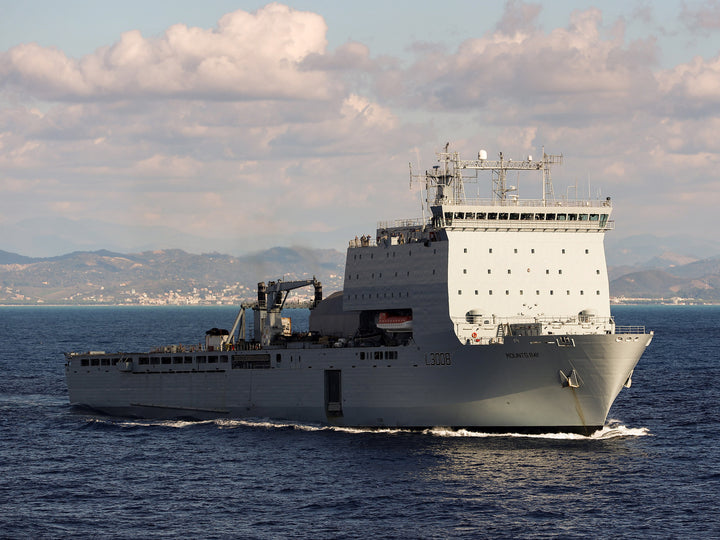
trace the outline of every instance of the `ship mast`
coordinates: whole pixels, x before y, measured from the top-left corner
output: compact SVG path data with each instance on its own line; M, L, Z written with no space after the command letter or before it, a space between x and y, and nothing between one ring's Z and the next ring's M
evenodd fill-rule
M481 149L476 160L459 160L459 152L449 152L449 142L443 152L437 153L439 165L435 165L430 171L425 171L424 175L414 174L410 163L410 180L416 179L425 181L426 204L438 206L442 205L463 204L465 200L464 181L477 178L477 173L473 176L463 176L463 170L490 170L492 175L492 201L503 205L509 198L518 197L509 193L516 191L515 187L507 185L507 172L511 170L525 171L532 170L542 170L543 192L543 205L555 200L551 177L551 166L562 164L564 155L554 155L546 154L543 146L543 156L541 160L533 160L531 155L522 161L507 160L501 151L498 160L488 160L486 151ZM434 200L430 201L430 193L433 189L435 193Z
M490 170L493 177L493 202L503 202L508 199L508 194L517 188L506 186L507 170L541 170L543 174L543 204L554 200L554 193L552 185L550 170L552 165L563 164L563 155L552 155L546 154L543 147L543 159L534 161L530 155L525 161L506 160L500 151L498 160L487 160L487 155L484 149L480 151L476 160L457 160L455 166L461 169Z

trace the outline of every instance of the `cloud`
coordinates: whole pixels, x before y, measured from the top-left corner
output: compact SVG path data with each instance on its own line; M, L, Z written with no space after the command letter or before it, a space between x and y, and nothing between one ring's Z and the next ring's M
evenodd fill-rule
M570 114L584 116L588 114L612 114L625 99L655 83L650 68L655 62L655 47L651 41L636 41L626 46L622 24L618 23L612 28L610 40L603 37L602 16L598 9L573 12L568 28L557 28L547 33L536 28L533 22L537 14L536 7L510 2L508 11L495 32L486 36L465 40L454 54L432 54L421 57L407 74L412 80L410 86L416 89L416 103L432 103L437 110L459 110L486 106L496 100L512 104L522 102L538 105L532 116L542 114L541 107L548 102L556 107L555 114Z
M79 60L68 58L62 51L31 43L19 45L0 55L0 84L40 99L62 101L152 97L156 98L255 99L325 99L336 89L334 83L320 72L300 66L310 54L323 54L327 44L325 36L327 28L322 17L314 13L297 11L281 4L270 4L252 13L237 11L223 16L215 29L205 29L178 24L171 27L159 38L147 38L135 30L123 33L117 43L108 47L103 47Z
M657 77L662 93L673 99L685 111L693 110L698 111L705 111L709 105L716 109L720 102L720 55L713 58L706 60L699 56L695 57L691 62L680 64L670 69L658 73Z
M682 9L679 18L692 33L698 32L706 34L714 30L720 29L720 3L716 0L707 0L702 3L693 3L689 5L683 2Z

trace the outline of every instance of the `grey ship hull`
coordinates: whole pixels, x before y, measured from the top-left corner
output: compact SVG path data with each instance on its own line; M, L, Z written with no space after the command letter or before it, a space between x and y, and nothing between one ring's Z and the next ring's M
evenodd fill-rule
M66 373L71 403L114 415L161 418L187 417L196 419L261 417L323 423L352 427L460 427L492 431L570 431L588 433L603 426L611 405L653 336L646 334L606 335L575 335L567 342L557 336L509 337L505 343L479 346L458 344L446 352L422 349L414 344L399 347L327 348L267 348L257 351L232 351L213 354L226 356L226 363L177 365L175 359L189 354L164 354L166 364L139 365L139 355L100 355L74 355L68 358ZM261 370L246 361L250 358L270 358L269 363ZM82 361L102 363L104 357L109 365L81 366ZM337 387L330 390L328 380Z

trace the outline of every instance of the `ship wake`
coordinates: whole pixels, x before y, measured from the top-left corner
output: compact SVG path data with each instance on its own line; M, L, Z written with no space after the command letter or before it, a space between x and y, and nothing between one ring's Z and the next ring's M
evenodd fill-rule
M513 432L488 432L440 427L422 429L392 428L362 428L331 426L321 424L275 420L260 418L232 419L217 419L197 421L191 420L169 420L123 419L104 417L89 417L86 422L110 427L127 428L158 427L175 429L192 428L203 426L214 426L218 429L253 429L292 430L310 432L333 432L355 434L384 434L388 435L411 434L447 438L515 438L569 440L606 440L627 437L637 437L651 435L650 430L645 427L635 428L626 426L617 420L611 420L601 429L589 435L564 432L532 434Z

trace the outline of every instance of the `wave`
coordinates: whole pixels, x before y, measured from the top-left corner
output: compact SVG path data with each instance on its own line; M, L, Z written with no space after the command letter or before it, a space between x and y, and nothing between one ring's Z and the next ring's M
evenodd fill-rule
M388 435L407 434L420 434L426 436L449 438L457 437L476 438L516 438L570 440L605 440L626 437L636 437L652 435L647 427L634 428L626 426L617 420L611 420L601 429L590 435L584 435L573 433L553 433L531 434L510 432L502 433L476 431L443 427L434 427L421 430L404 428L366 428L344 427L294 421L284 421L262 418L195 420L160 420L100 418L87 418L88 422L107 424L121 428L160 427L180 429L201 426L214 425L219 429L236 429L240 428L263 429L285 429L309 432L335 432L353 434L384 434Z

